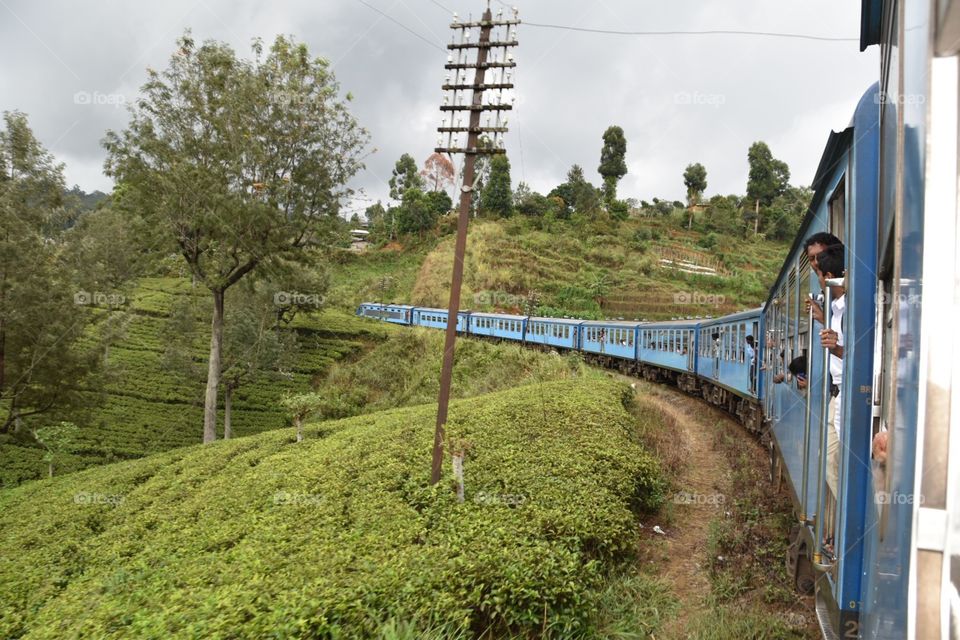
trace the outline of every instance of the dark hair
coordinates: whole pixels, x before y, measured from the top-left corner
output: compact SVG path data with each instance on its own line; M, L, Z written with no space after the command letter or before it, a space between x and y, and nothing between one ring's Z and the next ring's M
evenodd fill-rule
M788 368L789 372L795 376L802 374L806 376L807 364L806 355L802 355L795 358L789 363Z
M752 346L754 345L754 337L751 335L747 335L745 338L746 342Z
M808 237L804 244L804 251L806 252L812 245L819 244L823 245L825 248L842 244L839 238L828 232L819 232Z
M712 335L712 339L714 340L718 340L720 337L720 333L716 332L715 331Z
M817 264L820 270L825 276L829 274L834 277L840 277L844 275L844 246L841 244L826 247L817 257Z

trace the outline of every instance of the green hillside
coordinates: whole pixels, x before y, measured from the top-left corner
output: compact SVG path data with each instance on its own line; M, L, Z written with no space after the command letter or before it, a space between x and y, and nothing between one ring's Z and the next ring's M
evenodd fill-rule
M522 217L498 220L471 220L462 299L463 308L596 318L621 317L653 320L691 315L720 315L761 304L781 265L788 245L759 237L746 239L704 230L682 228L670 217L654 216L623 221L577 225L555 221L551 227ZM336 303L347 309L366 299L445 307L448 302L453 246L452 224L445 224L435 242L420 242L413 251L398 252L394 246L349 257L334 272Z
M625 406L631 390L610 380L542 383L451 404L450 439L465 451L466 502L458 504L448 478L435 489L428 482L434 408L427 405L308 426L304 443L296 444L291 429L185 448L0 491L0 531L7 549L0 564L0 637L33 639L74 637L137 638L202 637L218 638L377 637L383 627L417 629L407 637L499 630L548 637L591 636L605 574L635 544L636 510L657 507L666 490L657 465L638 442L637 431L661 426L639 424Z
M109 363L114 374L102 394L91 394L91 408L81 420L74 416L62 416L80 427L67 453L56 456L57 474L100 464L137 457L199 442L201 438L203 386L164 366L163 357L166 337L169 333L169 314L178 296L203 296L203 289L193 289L188 280L172 278L145 278L139 282L128 304L125 334L110 350ZM265 377L256 384L239 388L234 400L233 427L235 435L242 436L284 426L287 420L277 402L284 392L308 390L312 382L324 373L332 362L357 354L370 344L384 338L391 327L369 323L358 324L353 318L332 310L312 317L298 318L294 324L302 350L296 367L285 375ZM0 480L6 486L43 475L47 468L42 449L8 438L0 442ZM196 347L196 359L204 360L204 344Z

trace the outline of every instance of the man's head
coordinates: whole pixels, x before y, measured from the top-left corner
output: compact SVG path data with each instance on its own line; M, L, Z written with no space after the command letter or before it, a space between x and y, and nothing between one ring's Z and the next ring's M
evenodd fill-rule
M745 338L745 341L752 347L756 346L755 345L755 341L753 336L748 334Z
M821 287L826 288L826 279L843 277L845 272L844 265L844 246L840 244L830 246L821 251L817 257L818 268L818 276L820 280Z
M811 267L819 274L818 255L828 247L842 244L839 238L828 232L820 232L812 235L805 241L804 248Z

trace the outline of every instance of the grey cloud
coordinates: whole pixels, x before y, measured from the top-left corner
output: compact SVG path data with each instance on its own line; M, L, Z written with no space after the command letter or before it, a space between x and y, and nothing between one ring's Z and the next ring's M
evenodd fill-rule
M515 182L524 179L544 193L561 181L572 163L580 164L595 183L602 133L609 124L619 124L627 131L629 173L621 185L621 196L682 198L681 174L687 163L700 161L708 168L709 193L744 192L747 148L754 140L767 139L776 155L789 163L796 183L809 183L829 129L843 127L858 98L877 75L875 52L860 53L855 42L819 42L739 36L632 37L568 32L520 26L517 79L518 105L506 140ZM27 113L38 136L67 166L67 180L88 189L111 187L101 168L104 155L99 143L107 129L122 129L128 117L119 100L133 100L149 66L162 69L184 27L191 27L196 38L225 40L245 55L254 36L270 42L277 33L289 33L308 44L313 53L330 59L343 89L355 95L354 112L372 136L368 168L353 184L374 199L385 198L392 163L405 151L424 161L435 144L445 55L356 0L277 2L209 0L135 4L118 0L33 2L5 0L0 7L0 110L19 109ZM779 2L740 0L722 3L656 2L649 0L517 0L523 20L610 29L751 29L856 37L859 21L857 4L818 0ZM441 47L448 37L450 16L438 4L476 17L487 3L475 0L365 0ZM77 94L90 96L86 104L77 104Z

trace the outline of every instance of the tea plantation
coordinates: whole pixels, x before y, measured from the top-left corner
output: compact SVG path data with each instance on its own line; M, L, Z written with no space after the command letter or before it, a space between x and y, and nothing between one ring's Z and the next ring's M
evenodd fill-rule
M384 628L416 629L415 635L507 633L528 637L592 637L604 576L635 542L637 512L658 507L666 489L658 466L637 441L637 421L626 409L631 390L611 380L592 378L535 384L452 403L449 427L450 440L465 452L465 502L458 504L449 474L436 488L428 483L435 407L424 405L308 425L304 442L297 444L290 429L184 448L0 491L0 535L5 542L0 569L0 637L33 639L74 637L343 638L379 637Z
M165 336L169 333L170 313L177 296L204 296L205 289L192 289L189 280L177 278L144 278L139 282L126 308L126 327L121 340L110 348L109 363L115 374L104 391L90 394L90 407L85 416L61 416L81 427L66 453L56 458L56 473L63 473L119 460L135 458L199 442L202 434L203 383L187 379L164 365ZM295 367L283 376L264 376L254 384L239 388L234 397L233 430L237 437L286 426L286 418L278 402L285 392L305 392L334 362L355 355L384 338L393 327L383 324L359 322L347 313L332 311L296 318L291 329L296 331L301 348ZM47 474L44 450L4 435L0 441L0 486L12 486ZM195 344L195 360L205 362L207 343Z

